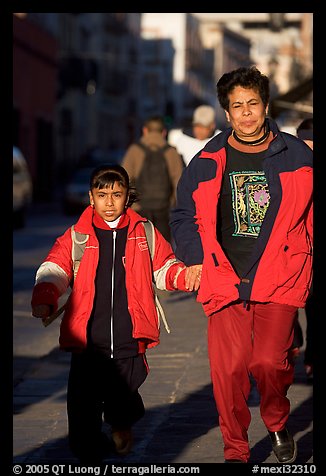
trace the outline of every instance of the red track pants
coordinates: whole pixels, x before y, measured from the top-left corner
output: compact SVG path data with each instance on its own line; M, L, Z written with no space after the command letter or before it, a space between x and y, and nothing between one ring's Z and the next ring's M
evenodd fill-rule
M260 412L267 429L271 431L281 431L286 424L290 409L290 403L286 395L289 387L293 381L294 373L294 368L288 359L288 353L293 340L293 328L297 307L271 303L266 304L256 303L249 303L245 308L243 303L236 303L228 306L210 317L208 321L208 349L215 402L218 410L220 428L224 442L224 451L225 459L241 459L247 462L250 455L247 433L251 419L251 415L247 403L250 390L250 373L255 379L260 396Z

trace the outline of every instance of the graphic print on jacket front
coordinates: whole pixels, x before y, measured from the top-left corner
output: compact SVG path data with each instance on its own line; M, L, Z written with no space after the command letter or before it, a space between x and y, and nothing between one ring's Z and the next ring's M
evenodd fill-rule
M262 223L269 204L270 198L268 186L265 175L263 171L242 171L240 172L231 172L229 176L232 198L232 205L234 224L234 231L231 236L240 236L256 238L259 234Z

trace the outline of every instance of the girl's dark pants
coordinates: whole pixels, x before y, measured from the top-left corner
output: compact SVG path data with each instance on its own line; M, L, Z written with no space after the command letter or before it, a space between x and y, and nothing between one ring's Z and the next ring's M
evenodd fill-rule
M135 357L120 359L112 359L104 355L88 350L84 352L72 354L68 384L67 403L69 444L72 451L79 459L85 454L98 455L101 451L101 446L103 442L102 424L103 420L110 425L119 429L129 428L143 416L145 412L143 402L138 389L146 378L148 371L144 355L140 354Z

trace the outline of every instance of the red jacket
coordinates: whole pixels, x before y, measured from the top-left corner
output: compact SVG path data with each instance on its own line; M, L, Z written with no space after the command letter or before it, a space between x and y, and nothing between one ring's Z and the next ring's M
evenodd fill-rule
M152 269L157 288L171 291L177 289L186 291L185 286L185 266L175 258L171 246L155 228L155 253L152 266L144 228L141 223L147 220L128 207L126 212L129 222L127 241L125 253L126 284L129 312L132 318L133 332L133 337L143 342L139 349L156 346L159 342L160 324L155 303L152 282ZM82 214L75 226L75 231L89 235L79 270L70 295L60 328L60 348L67 350L81 350L85 348L87 343L87 325L92 309L95 292L95 287L94 283L99 255L98 241L92 223L93 209L89 206ZM63 235L58 238L45 260L38 269L32 299L32 306L39 304L47 304L57 308L58 298L66 292L73 277L72 262L72 246L71 231L69 227Z
M299 138L279 131L275 122L269 119L270 127L275 136L266 152L263 166L270 189L271 201L261 231L247 265L247 271L241 280L227 258L216 236L217 211L226 159L226 144L232 129L227 129L212 139L192 160L183 173L178 185L177 206L172 212L171 224L176 246L176 256L188 266L203 263L201 282L198 294L198 301L202 303L205 312L208 317L228 304L237 300L280 303L303 308L309 293L312 280L312 239L313 156L311 150Z

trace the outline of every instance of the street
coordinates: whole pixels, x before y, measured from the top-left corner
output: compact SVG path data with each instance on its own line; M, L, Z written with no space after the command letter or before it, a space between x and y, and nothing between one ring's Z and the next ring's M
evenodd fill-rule
M66 216L61 213L59 206L46 206L36 205L29 213L26 228L15 230L13 234L13 322L14 380L15 384L23 378L24 373L57 345L60 319L47 328L43 326L41 321L31 316L31 308L30 304L32 289L34 284L36 271L57 237L74 222L74 216Z
M160 292L161 300L172 332L168 335L162 326L160 346L147 352L150 373L140 390L143 397L146 410L145 417L135 425L135 443L132 453L123 459L113 455L107 461L111 463L131 464L136 463L220 463L224 461L223 448L210 379L206 340L206 320L201 307L196 301L194 294ZM70 355L58 350L59 319L46 328L30 314L30 300L36 270L56 237L75 221L75 217L63 216L58 209L41 208L36 209L29 217L26 228L14 232L14 315L13 319L14 337L14 410L13 431L15 464L77 463L68 449L65 397ZM288 426L298 443L298 464L313 463L313 387L306 382L301 354L296 364L295 382L288 392L292 407ZM249 402L252 419L250 427L249 439L252 450L251 463L275 463L268 437L259 412L259 396L253 381ZM300 311L300 322L305 325L304 313Z

